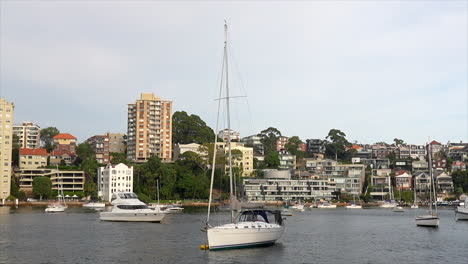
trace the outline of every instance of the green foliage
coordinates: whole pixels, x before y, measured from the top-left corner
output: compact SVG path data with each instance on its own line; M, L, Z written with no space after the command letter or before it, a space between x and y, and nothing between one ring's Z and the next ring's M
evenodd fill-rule
M54 148L53 141L53 137L60 133L60 131L55 127L48 127L43 129L42 129L40 134L40 138L44 148L50 153L53 149Z
M152 202L151 198L147 195L143 193L139 192L140 193L137 193L139 200L140 200L145 203L150 203Z
M460 192L461 189L463 193L468 193L468 171L462 171L458 170L454 172L453 172L451 176L452 176L453 184L454 184L454 188L456 192Z
M193 114L189 116L185 111L178 111L173 114L172 118L173 138L173 144L181 144L196 143L201 144L211 142L213 142L215 134L211 128L207 126L205 122L198 116Z
M395 145L399 146L400 145L405 145L405 142L401 139L396 138L394 139Z
M268 168L278 168L279 164L280 166L280 161L278 152L274 151L271 151L267 153L265 157L265 163Z
M128 165L132 164L130 163L132 162L127 159L127 155L124 153L111 152L110 154L110 158L111 164L118 164L122 163L128 166Z
M276 143L277 139L281 136L281 132L277 129L273 127L269 127L258 134L259 137L261 137L261 143L263 144L264 148L264 153L268 153L276 150Z
M301 150L302 141L298 136L294 136L290 138L289 137L288 143L286 143L285 147L287 151L296 156L296 162L300 160L305 157L305 152Z
M17 135L13 133L12 138L13 138L12 143L13 143L12 152L12 165L15 166L19 166L19 150L20 148L19 139Z
M52 191L52 184L50 178L43 176L39 177L34 177L33 184L32 182L33 187L33 191L34 195L39 196L42 201L42 197L47 198L51 197Z
M10 187L10 191L11 195L21 200L25 199L26 198L26 194L22 191L19 188L16 181L16 177L12 175L11 178Z
M326 153L325 153L327 157L331 158L343 160L348 159L350 155L346 155L346 147L350 147L352 145L346 138L346 134L343 132L337 129L331 129L328 134L326 138L326 139L331 140L330 141L326 143Z
M77 154L78 158L76 159L75 164L79 165L80 164L84 161L90 159L95 159L95 155L94 151L92 147L88 142L84 142L84 143L79 144L77 148Z

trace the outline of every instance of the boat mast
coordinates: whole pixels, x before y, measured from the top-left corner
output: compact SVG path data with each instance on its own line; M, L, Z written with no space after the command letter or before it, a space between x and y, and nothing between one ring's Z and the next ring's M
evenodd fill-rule
M233 202L232 200L233 192L233 188L232 165L232 159L231 140L230 131L231 133L230 120L230 104L229 89L228 66L227 40L228 36L228 27L226 22L225 24L225 38L224 53L225 61L224 59L225 65L225 71L226 77L225 75L226 83L225 82L226 90L226 99L227 117L228 135L228 139L227 143L228 147L229 172L230 188L230 199L231 217L231 221L233 224L234 220Z
M214 181L215 170L216 160L216 154L217 152L216 145L218 141L218 137L216 133L214 133L214 137L213 156L212 161L211 172L210 189L208 206L207 219L206 224L209 225L210 214L212 198ZM218 104L217 117L216 122L215 131L218 131L219 125L219 118L221 103L222 92L224 73L224 66L225 54L224 52L223 59L223 60L221 72L220 84L218 100Z
M434 196L434 201L435 211L437 215L437 198L435 186L435 179L433 174L432 161L432 145L433 144L429 143L429 169L431 181L431 192L434 193L430 195L430 204L431 202L430 210L432 216L433 214L432 203L432 199Z

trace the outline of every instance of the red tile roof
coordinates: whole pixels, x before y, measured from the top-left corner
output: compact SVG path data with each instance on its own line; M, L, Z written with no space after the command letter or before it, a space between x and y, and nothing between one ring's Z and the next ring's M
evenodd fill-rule
M58 134L52 138L56 139L78 139L72 135L68 133L60 133Z
M34 155L43 156L47 156L48 154L46 149L34 149L20 148L19 153L21 155Z
M432 145L440 145L442 144L434 140L433 141L429 143Z

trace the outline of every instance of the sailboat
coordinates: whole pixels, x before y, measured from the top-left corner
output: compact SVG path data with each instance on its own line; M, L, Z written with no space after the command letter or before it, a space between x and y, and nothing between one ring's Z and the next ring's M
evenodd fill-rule
M388 187L389 191L390 201L386 201L382 204L379 206L382 208L393 208L397 206L397 205L394 200L393 187L392 189L391 182L391 178L389 175L388 182Z
M58 189L59 187L58 191L57 202L56 202L49 204L45 210L45 212L51 213L58 212L64 212L67 207L68 209L68 207L65 201L65 197L63 191L63 180L62 178L59 182ZM58 166L57 168L57 174L59 173ZM59 178L60 177L57 177L57 181Z
M400 203L401 201L401 192L399 189L399 200L400 202L393 208L393 212L404 212L404 208L402 207Z
M353 194L353 203L351 205L347 205L346 208L349 209L362 209L362 205L357 205L355 199L356 195Z
M416 225L421 226L434 227L438 227L439 225L439 219L437 206L435 186L435 181L433 176L432 163L432 146L433 145L429 144L429 151L428 155L429 163L429 172L431 183L431 187L429 193L429 205L430 207L429 214L417 216L415 220L416 220ZM435 207L433 210L433 202Z
M418 209L419 207L417 203L416 187L416 178L414 178L414 192L413 190L414 196L414 200L412 206L411 204L411 209Z
M229 168L230 192L230 210L231 214L230 221L227 223L215 226L210 225L210 213L212 197L216 156L216 149L217 137L215 134L215 146L213 149L213 157L210 188L209 201L206 224L204 229L207 233L208 246L203 245L202 248L212 250L230 249L252 247L269 245L273 244L280 238L284 231L284 224L283 219L279 210L266 210L262 207L250 206L252 208L247 208L249 204L244 205L238 201L233 192L232 154L231 149L231 138L228 137L227 144ZM224 54L220 89L220 99L218 102L218 115L216 127L216 131L218 130L220 103L222 99L226 101L226 110L228 131L231 131L230 122L230 109L229 105L230 101L229 89L228 66L228 28L226 23L225 26ZM225 87L225 96L222 98L223 88L223 82Z

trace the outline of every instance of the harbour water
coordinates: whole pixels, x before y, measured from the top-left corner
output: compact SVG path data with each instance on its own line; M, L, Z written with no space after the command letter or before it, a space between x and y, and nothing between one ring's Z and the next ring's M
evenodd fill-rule
M425 209L409 210L402 213L393 212L389 209L315 209L298 212L293 216L286 219L287 225L285 234L277 244L271 247L210 252L199 250L200 245L206 243L206 234L200 231L206 216L204 208L187 208L183 214L169 214L161 224L141 223L101 222L97 211L80 208L69 208L66 213L45 214L43 208L22 207L18 208L0 207L0 263L147 263L348 263L439 263L464 264L468 263L468 221L456 221L453 209L440 210L441 225L438 229L417 227L414 220L416 215ZM213 213L214 220L228 219L228 212Z

